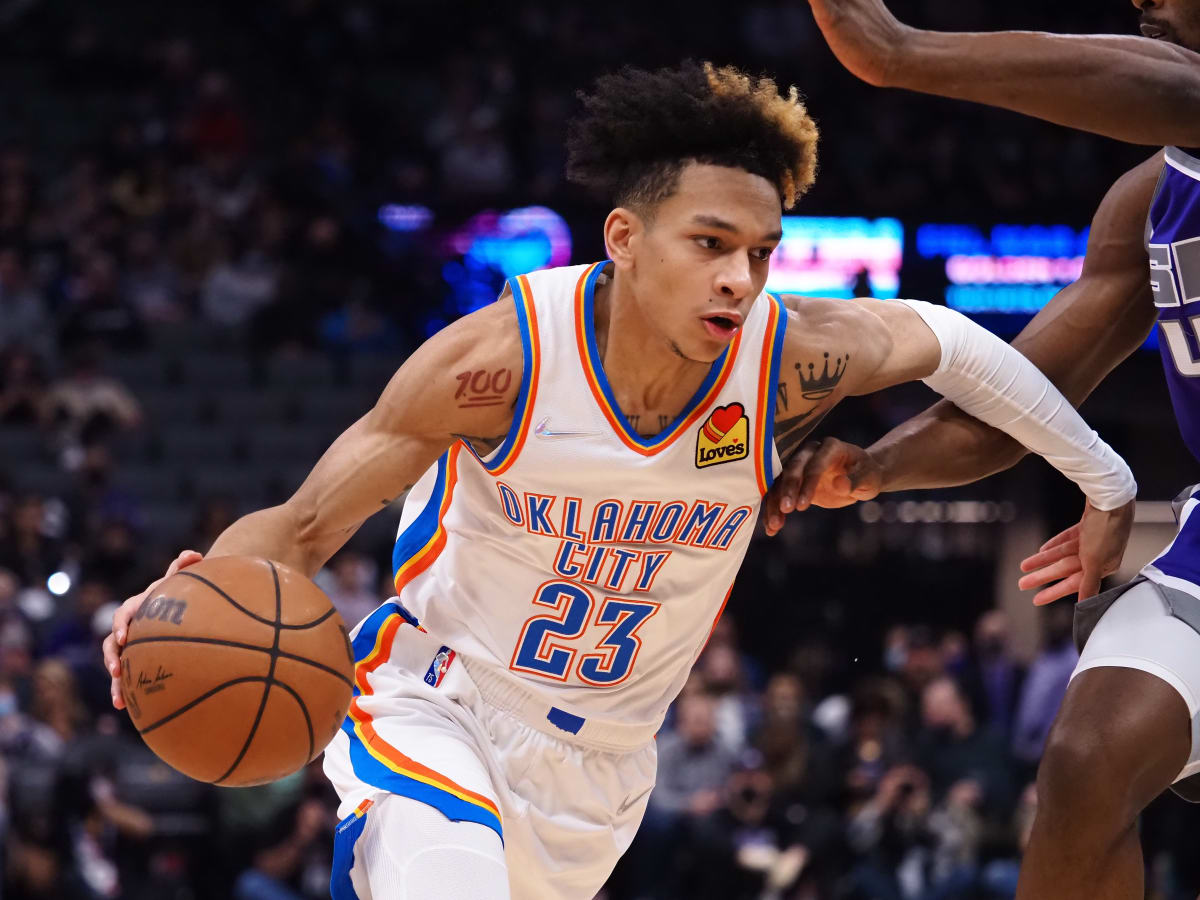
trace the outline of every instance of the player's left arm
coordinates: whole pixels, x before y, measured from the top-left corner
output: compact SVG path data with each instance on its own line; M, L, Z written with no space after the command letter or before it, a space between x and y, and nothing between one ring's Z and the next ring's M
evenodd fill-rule
M1112 552L1098 554L1105 559L1123 552L1131 523L1136 484L1128 466L1086 423L1050 380L1021 354L982 327L951 309L917 301L856 300L813 302L822 323L819 327L788 329L796 337L784 345L786 364L789 344L795 352L814 339L831 346L852 348L833 397L871 393L907 381L921 380L970 415L1008 435L1039 455L1079 486L1088 499L1090 538ZM1098 589L1101 574L1089 571L1081 586L1081 599Z
M907 306L875 300L855 301L782 295L788 318L776 395L775 444L780 459L787 461L813 431L824 417L843 397L870 393L896 383L918 380L933 371L938 362L939 344L917 314L905 314Z
M1003 432L1042 457L1082 489L1092 506L1105 512L1129 505L1136 493L1136 483L1127 464L1091 428L1047 376L1010 345L957 311L921 301L845 300L850 326L874 352L878 364L872 369L867 365L846 389L853 394L871 393L907 381L921 380L971 416Z
M1135 144L1200 147L1200 54L1164 41L1138 36L1110 35L1071 35L1018 31L975 33L938 32L909 27L896 19L881 0L809 0L816 20L834 53L851 72L875 86L900 88L990 105Z

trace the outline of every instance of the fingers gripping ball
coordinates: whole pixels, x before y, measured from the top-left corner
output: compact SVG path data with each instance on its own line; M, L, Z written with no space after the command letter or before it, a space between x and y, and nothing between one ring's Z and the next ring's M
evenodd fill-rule
M306 577L278 563L246 557L219 557L196 563L165 580L143 603L131 624L122 659L121 687L131 719L150 748L171 766L198 780L230 787L274 781L303 767L322 751L342 724L352 695L353 659L345 624L324 593Z

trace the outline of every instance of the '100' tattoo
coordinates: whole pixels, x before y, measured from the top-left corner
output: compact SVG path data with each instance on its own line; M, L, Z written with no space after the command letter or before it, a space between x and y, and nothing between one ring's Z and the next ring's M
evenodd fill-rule
M459 384L455 397L459 408L476 408L503 405L505 394L511 386L513 377L510 369L502 368L493 372L482 370L469 371L460 373L455 376Z

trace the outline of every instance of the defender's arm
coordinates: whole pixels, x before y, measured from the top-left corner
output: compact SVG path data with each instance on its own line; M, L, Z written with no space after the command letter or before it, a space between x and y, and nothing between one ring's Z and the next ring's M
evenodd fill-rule
M1147 253L1144 244L1144 225L1161 167L1161 155L1157 155L1123 176L1109 191L1094 217L1081 279L1061 290L1012 343L1077 407L1109 372L1145 341L1156 315L1149 284ZM970 416L945 400L891 431L867 450L882 468L881 490L889 491L952 486L969 483L1014 465L1027 451L1014 440Z
M832 396L814 406L821 412L839 396L867 394L907 381L921 380L974 417L1002 431L1040 455L1079 486L1098 510L1113 510L1131 502L1137 488L1127 466L1084 421L1042 373L1012 347L957 312L920 301L884 301L863 299L839 301L819 300L809 302L806 314L793 313L799 321L785 342L784 364L799 356L801 375L804 370L803 358L818 347L847 348L835 365L840 381ZM830 387L827 376L818 383L809 378L808 386ZM814 370L828 373L828 364Z
M1063 35L1035 32L951 33L915 29L898 22L880 0L810 0L817 23L837 56L850 71L873 85L900 88L995 106L1135 144L1200 146L1200 54L1165 42L1144 37L1107 35Z

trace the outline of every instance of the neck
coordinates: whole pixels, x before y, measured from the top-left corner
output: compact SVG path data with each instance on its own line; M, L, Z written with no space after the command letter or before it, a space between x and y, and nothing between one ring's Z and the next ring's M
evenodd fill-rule
M645 317L630 284L616 272L597 283L595 294L594 328L602 362L609 381L623 410L628 413L657 408L686 387L685 399L692 394L707 374L712 365L684 358L675 346Z

